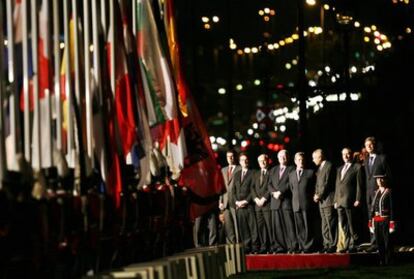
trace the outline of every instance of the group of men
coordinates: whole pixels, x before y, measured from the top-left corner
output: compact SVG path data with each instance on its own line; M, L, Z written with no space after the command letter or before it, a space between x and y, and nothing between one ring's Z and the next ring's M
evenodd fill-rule
M377 187L374 175L380 173L390 176L390 170L385 156L376 152L375 145L375 138L369 136L364 143L367 154L362 162L355 160L351 149L346 147L341 150L343 164L336 169L326 158L322 149L316 149L312 154L312 159L317 169L308 167L305 162L305 153L297 152L294 156L294 165L289 165L289 156L288 151L282 150L277 154L278 164L270 169L268 155L262 154L258 156L259 170L249 169L249 160L247 154L239 154L239 165L236 164L236 152L228 151L225 156L229 165L221 169L227 190L219 199L219 208L222 218L224 234L228 243L243 242L246 253L308 253L316 251L320 251L328 253L356 251L356 246L359 233L354 226L355 218L366 217L371 218L370 211ZM320 216L320 235L322 235L322 243L316 243L314 226L315 222L315 216ZM366 202L368 216L360 216L362 211L356 210ZM376 249L374 234L371 234L371 249ZM319 207L319 214L314 214L315 207Z

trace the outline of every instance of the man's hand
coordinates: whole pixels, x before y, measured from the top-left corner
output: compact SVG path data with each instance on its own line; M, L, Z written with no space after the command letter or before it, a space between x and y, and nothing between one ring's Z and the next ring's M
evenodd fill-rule
M334 204L334 208L337 209L338 207L338 203L335 202Z
M354 203L354 207L358 207L360 204L360 202L359 201L355 201Z
M318 203L320 199L319 195L315 194L314 193L313 199L315 203Z
M219 203L219 208L221 211L225 209L224 207L224 203Z

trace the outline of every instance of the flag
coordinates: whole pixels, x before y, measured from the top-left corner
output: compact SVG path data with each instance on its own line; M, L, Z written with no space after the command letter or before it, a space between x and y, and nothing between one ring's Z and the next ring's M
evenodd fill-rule
M176 96L175 81L171 73L170 66L163 50L153 12L150 1L146 0L138 0L137 11L138 24L137 28L138 32L137 34L138 52L144 83L144 89L150 123L153 127L153 136L159 141L160 147L167 160L170 170L173 174L174 178L178 178L184 165L184 159L186 152L186 148L184 138L184 134L181 127L181 120L178 111Z

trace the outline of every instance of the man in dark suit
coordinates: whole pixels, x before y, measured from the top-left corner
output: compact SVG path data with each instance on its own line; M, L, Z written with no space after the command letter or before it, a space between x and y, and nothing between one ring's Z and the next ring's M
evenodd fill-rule
M316 176L315 193L313 197L314 202L319 205L321 220L321 228L323 240L323 252L332 253L336 251L337 233L337 219L333 201L335 188L335 173L331 162L326 160L325 156L322 149L316 149L312 154L312 158L314 163L318 168L316 172Z
M358 163L352 162L353 155L350 148L343 148L341 153L344 164L337 169L334 201L334 205L338 212L339 224L339 230L343 237L338 243L337 248L337 252L353 252L356 250L355 246L358 235L354 225L355 209L360 206L361 196L361 191L363 183L363 175L362 166Z
M292 209L292 194L289 185L289 173L294 171L294 167L288 165L288 154L287 150L280 150L277 156L279 164L270 170L270 178L268 186L271 194L271 214L273 237L272 252L277 253L285 252L287 248L288 253L294 252L297 248L297 240L295 231L294 216Z
M373 199L375 194L376 188L376 180L373 175L379 173L386 175L392 185L391 176L391 172L385 155L377 153L376 146L376 141L374 137L367 137L364 142L364 145L367 153L367 157L365 160L366 187L366 203L368 211L368 218L370 218L370 212ZM375 241L375 235L371 233L371 250L375 251L377 248Z
M244 245L245 253L257 253L259 244L256 220L255 219L254 206L252 202L252 189L254 186L254 171L248 168L249 164L247 156L248 155L242 154L239 160L241 167L241 169L235 173L232 191L235 201L236 213L240 238Z
M228 150L226 156L228 166L222 168L222 173L224 180L226 188L226 192L221 195L219 199L219 208L224 219L224 230L227 243L235 243L239 242L239 237L238 233L236 216L235 201L232 192L234 174L242 168L238 165L236 165L236 153L232 150Z
M297 169L289 174L289 183L292 193L292 207L293 207L297 237L300 249L304 253L309 253L313 247L313 234L309 216L310 218L312 202L312 198L314 191L314 172L310 169L304 169L305 165L305 156L303 152L299 152L295 154L294 161Z
M263 254L269 252L270 243L272 242L272 235L270 213L270 193L268 187L269 180L268 161L268 155L264 154L260 154L258 158L258 163L260 168L255 174L254 182L254 186L252 189L252 198L255 204L255 213L258 231L260 242L260 249L259 253Z

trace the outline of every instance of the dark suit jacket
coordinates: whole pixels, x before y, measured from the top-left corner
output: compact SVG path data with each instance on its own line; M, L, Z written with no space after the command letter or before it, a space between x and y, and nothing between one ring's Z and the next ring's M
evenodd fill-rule
M270 177L268 187L270 193L279 191L283 194L277 200L271 195L271 206L270 204L272 210L280 209L282 206L282 209L292 209L292 193L289 186L289 174L294 170L294 166L287 166L280 179L279 176L280 165L273 167L270 171Z
M361 201L361 193L363 182L363 173L362 166L357 163L352 163L348 170L346 172L342 181L341 178L341 174L343 167L344 169L345 164L338 168L337 171L336 179L335 196L334 201L338 206L346 208L352 208L355 201Z
M376 154L376 158L375 159L371 171L368 164L369 160L368 158L365 160L366 164L365 163L366 183L367 195L373 197L374 194L377 188L376 183L376 179L372 176L380 174L386 174L386 175L390 180L391 178L391 172L385 155L380 154Z
M228 208L230 207L234 208L235 202L234 198L232 194L233 180L235 173L241 169L241 166L237 165L236 165L230 177L228 177L228 166L227 166L221 169L224 180L226 189L226 192L221 195L219 201L219 202L224 204L224 208Z
M298 180L296 170L292 171L289 175L289 182L290 188L292 192L292 203L293 211L297 212L301 210L309 210L313 201L314 185L315 185L314 174L313 170L308 169L304 169L301 177L299 181Z
M262 183L260 183L261 170L257 170L254 175L254 187L252 187L252 199L254 204L254 200L257 196L259 199L263 197L267 200L266 201L263 206L264 207L259 207L255 204L255 209L256 211L265 210L270 210L270 192L268 188L270 171L268 170L267 169L266 173L263 178Z
M250 205L252 200L252 195L251 193L254 186L254 171L250 169L246 172L246 173L244 178L242 182L241 179L242 170L241 169L234 174L233 182L233 186L232 191L234 199L234 202L237 201L245 200L249 202Z
M316 173L316 177L315 192L320 198L319 206L323 208L333 206L334 204L333 199L334 201L335 185L335 171L333 167L331 162L325 161L323 167L318 169Z

